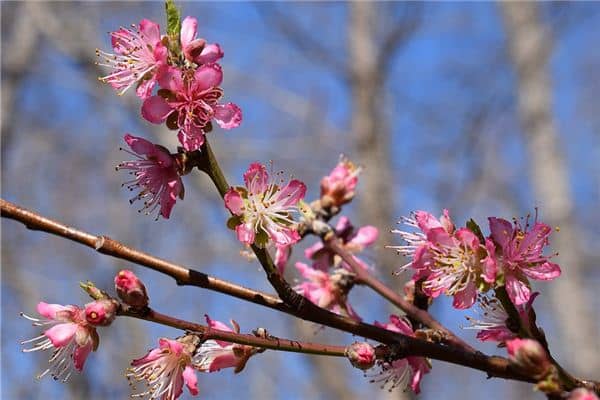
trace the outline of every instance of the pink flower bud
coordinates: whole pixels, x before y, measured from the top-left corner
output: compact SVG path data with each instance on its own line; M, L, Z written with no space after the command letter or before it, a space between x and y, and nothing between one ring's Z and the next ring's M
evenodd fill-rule
M117 310L119 305L115 300L111 299L103 299L88 303L85 307L85 317L87 322L92 325L97 326L106 326L110 325L115 318Z
M120 299L126 304L134 308L142 308L147 306L149 299L144 285L131 270L121 270L115 277L115 288Z
M356 342L346 348L346 355L351 364L356 368L363 370L367 370L373 367L375 363L376 359L375 350L371 345L365 342Z
M546 375L551 365L551 363L546 352L539 342L531 339L519 339L517 338L506 342L507 349L511 363L520 369L541 378Z
M321 199L327 199L326 203L335 206L340 206L351 201L354 196L354 190L358 181L358 175L361 169L343 157L338 164L329 174L321 179Z
M574 390L569 394L568 400L599 400L599 397L593 392L587 389L583 388L579 388Z

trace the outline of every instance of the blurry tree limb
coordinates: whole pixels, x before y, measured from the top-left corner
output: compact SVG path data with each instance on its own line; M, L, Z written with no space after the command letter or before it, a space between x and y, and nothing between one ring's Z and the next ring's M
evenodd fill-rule
M552 96L549 66L549 58L552 47L549 33L543 24L539 15L539 5L534 2L507 2L500 3L506 29L508 50L518 79L517 93L519 110L529 154L532 184L549 223L560 228L560 232L555 237L555 247L559 252L558 261L563 267L563 276L551 284L553 306L562 338L563 348L569 348L570 364L584 374L600 371L600 360L597 356L600 346L590 314L585 296L582 260L580 255L573 211L573 200L569 185L567 168L552 112Z

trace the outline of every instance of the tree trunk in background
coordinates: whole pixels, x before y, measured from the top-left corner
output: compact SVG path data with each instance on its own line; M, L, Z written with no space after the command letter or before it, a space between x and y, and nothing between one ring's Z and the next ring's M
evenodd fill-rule
M599 343L595 334L582 276L582 260L578 248L577 235L573 214L573 201L569 186L567 167L560 146L557 130L552 115L552 96L548 62L551 46L551 40L538 14L538 4L534 2L500 2L507 36L508 50L518 78L518 105L529 156L532 184L545 220L551 225L560 227L560 232L553 235L552 246L560 254L556 261L562 266L563 275L548 285L556 321L560 331L560 344L555 351L559 359L579 373L591 377L600 370Z
M377 23L377 3L355 1L350 4L350 21L348 34L349 46L350 82L352 103L351 114L351 128L356 148L357 160L364 168L360 179L358 200L360 225L367 224L376 226L380 230L379 246L375 251L375 263L382 276L395 289L400 287L399 281L390 282L391 273L399 263L395 252L383 249L383 245L392 243L390 231L397 216L393 215L393 208L390 164L390 136L384 122L385 116L382 103L383 93L382 86L385 79L381 74L377 66L379 51L374 29ZM412 399L411 393L398 391L389 392L381 390L378 398L389 399Z
M380 237L378 241L380 248L376 249L376 265L383 274L385 279L389 282L389 274L400 263L394 251L383 249L383 245L393 243L389 229L394 227L397 217L393 213L390 162L390 138L384 122L383 97L382 85L385 79L379 72L377 67L378 51L374 29L377 23L377 3L357 1L351 3L349 31L350 81L352 103L351 116L351 128L356 148L357 162L365 167L360 178L358 199L360 224L374 224L380 231Z

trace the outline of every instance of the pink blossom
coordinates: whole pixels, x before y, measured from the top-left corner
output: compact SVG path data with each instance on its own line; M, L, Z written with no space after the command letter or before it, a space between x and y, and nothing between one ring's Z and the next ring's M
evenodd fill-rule
M283 275L289 258L291 253L292 244L279 244L275 243L275 251L274 264L278 269L279 273Z
M214 119L223 129L231 129L241 125L242 115L240 108L233 103L221 104L217 103L223 94L223 90L219 87L222 81L222 70L218 64L204 64L194 71L188 70L184 71L171 67L166 67L160 76L159 82L163 90L159 94L146 99L142 106L142 116L150 122L157 124L167 121L167 126L176 126L179 130L178 137L180 142L186 151L193 151L199 149L204 142L204 135L210 121Z
M356 313L348 302L347 294L352 285L348 281L348 273L344 270L338 270L338 272L331 275L321 270L314 269L303 263L297 262L295 266L306 281L295 287L294 289L315 304L338 314L345 315L360 321L361 319Z
M146 214L150 214L160 206L159 215L168 220L177 198L183 199L184 189L179 170L177 161L164 147L152 143L142 138L126 134L123 138L132 150L127 152L138 159L119 164L117 169L130 170L135 179L122 184L131 190L142 189L139 193L131 199L130 203L141 199L145 199L143 208L139 211L146 210Z
M561 273L560 267L556 264L549 261L550 257L542 255L544 247L548 244L548 238L552 230L548 225L537 222L537 216L532 227L527 218L523 227L519 221L515 220L513 225L508 221L500 218L490 217L489 219L491 238L496 245L496 263L504 274L506 289L511 300L516 305L527 303L531 295L528 278L543 280L550 280L558 277Z
M115 299L105 298L86 304L84 311L85 317L88 323L95 326L108 326L115 320L119 304Z
M193 358L193 364L195 368L202 372L214 372L226 368L234 368L234 372L240 372L244 367L250 357L260 351L252 346L241 345L219 340L205 340L197 350ZM227 332L239 333L239 326L235 321L231 320L232 328L221 322L213 320L207 315L205 317L209 328Z
M198 23L196 18L187 16L182 22L180 38L182 48L184 55L188 61L193 62L199 65L216 62L223 57L223 53L218 44L206 44L205 40L200 38L196 38L197 32L197 27Z
M541 378L547 373L551 365L548 355L540 343L532 339L522 339L516 338L505 342L511 363L520 369Z
M371 382L381 382L383 388L389 385L389 391L398 387L402 389L410 386L414 393L420 393L420 382L424 375L430 371L431 367L429 361L423 357L410 356L405 358L392 361L393 362L381 361L377 362L381 368L381 372ZM382 328L409 336L415 336L410 322L395 315L390 315L390 322L383 324L376 321L375 325Z
M360 369L365 370L372 368L375 364L376 358L375 349L369 344L365 342L356 342L346 348L346 355L353 367Z
M333 205L338 207L351 201L354 196L354 191L358 181L358 176L361 170L361 168L354 165L352 162L345 158L341 158L339 162L330 174L322 178L321 183L321 198L327 197L328 201Z
M192 366L192 356L199 342L198 338L192 335L188 335L176 340L161 338L158 347L148 352L144 357L133 360L126 374L130 381L144 381L148 389L142 393L133 394L133 397L146 397L150 399L174 400L182 395L184 383L193 396L199 394L196 374Z
M141 281L132 271L126 270L121 270L115 277L114 281L115 283L115 288L120 299L126 304L135 308L142 308L148 305L149 300L145 286Z
M132 25L131 29L123 28L111 33L111 40L114 54L97 50L97 55L102 57L104 61L100 65L112 68L113 72L99 80L111 85L121 95L134 84L138 84L136 92L139 97L143 99L149 98L156 83L160 67L166 66L168 49L162 44L161 39L159 25L149 20L145 19L140 22L139 27Z
M293 179L283 186L278 186L277 176L270 178L265 166L259 163L252 163L244 175L245 187L230 188L224 197L225 205L233 215L227 225L234 226L239 241L247 245L255 244L263 247L269 239L278 245L286 246L296 243L300 238L296 228L296 223L290 214L298 212L298 203L303 199L306 192L306 186L300 181Z
M347 251L353 254L359 253L376 242L379 233L377 228L369 225L361 227L357 229L352 225L348 217L342 215L337 224L335 230L336 235L342 240L342 247ZM352 271L352 268L345 263L335 253L324 246L322 241L319 241L305 250L305 257L313 260L313 267L326 272L331 266L336 267L342 267ZM355 261L365 268L368 268L367 264L361 259L353 255Z
M37 312L45 318L40 319L31 317L24 314L21 315L32 322L34 326L50 326L41 335L29 340L24 341L20 344L27 344L31 343L33 347L22 350L28 352L52 349L53 353L49 361L50 366L38 375L38 379L49 373L57 380L67 381L74 369L81 373L89 353L96 350L99 344L99 340L95 327L86 321L85 312L77 306L71 305L66 306L41 302L37 306Z
M577 388L570 393L568 399L566 400L600 400L598 396L593 392L587 389L583 388Z
M412 257L412 261L401 268L403 270L410 266L416 271L412 279L416 280L423 279L422 287L425 294L432 297L437 297L442 293L454 297L453 306L459 309L470 308L475 301L478 287L482 282L493 282L497 276L494 261L489 259L487 251L491 243L481 243L478 237L470 230L466 228L455 229L446 209L439 220L427 212L417 211L414 215L414 219L405 218L403 221L408 225L418 228L422 232L407 232L396 230L407 243L407 245L389 247L397 249L400 254Z

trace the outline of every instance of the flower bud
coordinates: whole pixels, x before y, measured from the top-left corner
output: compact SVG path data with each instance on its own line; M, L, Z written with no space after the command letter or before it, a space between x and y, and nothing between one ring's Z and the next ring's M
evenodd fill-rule
M95 286L93 282L89 281L85 282L80 282L80 287L91 297L95 300L97 300L109 298L109 295L105 292Z
M109 326L115 318L117 310L119 305L118 302L112 299L101 299L87 304L84 309L86 321L92 325L97 326Z
M577 388L571 392L568 398L568 400L600 400L598 396L593 392L587 389L583 388Z
M511 363L520 369L534 375L539 378L543 377L548 373L551 363L546 352L539 342L531 339L518 339L518 338L506 342L508 352Z
M351 201L354 196L354 190L358 181L358 175L361 169L343 157L336 167L331 171L329 175L322 178L321 183L321 198L325 204L333 206L339 206Z
M346 356L352 365L356 368L363 370L367 370L373 367L375 363L376 359L375 350L371 345L365 342L355 342L346 348Z
M115 277L115 288L120 299L126 304L134 308L142 308L147 306L149 299L144 285L131 270L121 270Z

